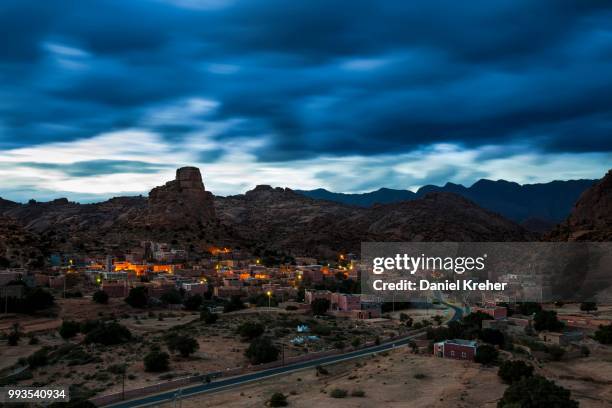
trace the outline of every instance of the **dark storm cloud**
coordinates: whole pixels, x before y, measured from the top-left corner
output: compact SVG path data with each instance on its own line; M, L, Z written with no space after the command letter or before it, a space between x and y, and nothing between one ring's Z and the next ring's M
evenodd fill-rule
M143 116L153 108L196 97L217 101L219 106L209 119L219 121L240 119L240 126L229 127L215 137L225 140L256 138L266 141L253 152L259 161L288 161L305 157L377 154L420 150L434 143L450 142L467 148L493 144L513 146L506 151L513 152L521 145L542 152L571 152L612 151L611 125L612 91L612 16L608 1L479 1L475 2L427 1L395 2L355 1L339 5L321 1L296 2L178 1L29 2L7 1L0 8L0 25L4 33L0 59L0 149L56 141L72 140L118 129L145 126L175 141L201 127L202 117L187 118L181 123L143 122ZM223 152L201 153L210 160Z

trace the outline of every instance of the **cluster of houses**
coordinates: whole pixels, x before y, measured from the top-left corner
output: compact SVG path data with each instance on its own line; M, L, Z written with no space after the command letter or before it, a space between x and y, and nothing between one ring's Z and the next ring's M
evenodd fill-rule
M532 323L533 317L518 315L508 316L506 307L493 304L486 304L483 306L476 306L471 308L471 313L482 312L492 317L492 320L482 320L482 326L483 330L487 328L500 330L502 333L512 335L525 335L532 327ZM434 355L438 357L466 360L473 360L478 351L478 342L474 340L458 339L452 339L434 343ZM570 330L559 332L541 331L537 335L542 342L561 346L566 346L583 340L584 336L583 332L575 329L575 327L569 327Z

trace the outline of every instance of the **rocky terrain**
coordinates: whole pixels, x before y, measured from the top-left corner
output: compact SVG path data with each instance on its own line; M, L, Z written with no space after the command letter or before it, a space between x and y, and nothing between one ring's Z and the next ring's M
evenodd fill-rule
M600 181L581 195L567 220L556 227L546 238L556 241L612 241L612 169Z
M93 253L129 248L144 239L168 242L195 252L206 249L210 245L227 245L274 250L294 255L311 255L323 258L332 257L339 251L359 252L361 241L526 241L540 239L519 225L456 194L444 192L431 192L418 199L369 207L358 207L330 201L313 199L286 188L259 186L244 194L226 197L216 197L206 190L199 169L191 167L177 169L176 179L150 191L148 197L118 197L100 203L81 204L62 199L41 203L32 201L24 205L0 199L0 215L10 218L13 224L45 244L45 251L75 251ZM612 177L609 172L604 179L582 195L571 217L551 234L551 240L610 239L610 187Z
M532 235L516 224L479 207L469 200L450 193L430 193L422 199L365 208L344 205L335 202L310 199L289 189L273 188L269 186L259 186L243 195L216 199L217 212L223 223L232 224L240 237L254 244L264 242L276 249L281 249L294 253L299 251L306 255L331 255L340 251L359 252L361 241L490 241L521 241L533 239Z

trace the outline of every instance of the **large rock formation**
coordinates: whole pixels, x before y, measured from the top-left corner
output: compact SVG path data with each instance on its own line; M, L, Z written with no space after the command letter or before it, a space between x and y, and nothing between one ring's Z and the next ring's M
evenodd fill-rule
M152 189L149 194L147 217L147 224L154 226L169 226L204 225L216 219L213 195L205 189L199 169L194 167L183 167L176 170L176 178L162 186Z
M561 224L550 234L549 239L559 241L612 241L612 170L609 170L603 179L582 194L567 220Z
M432 193L421 199L366 208L345 205L335 202L311 199L288 189L259 186L243 195L216 198L217 214L223 223L233 226L240 240L247 245L258 246L300 255L333 256L339 251L359 252L362 241L519 241L532 240L536 237L516 224L496 214L481 208L469 200L451 193Z

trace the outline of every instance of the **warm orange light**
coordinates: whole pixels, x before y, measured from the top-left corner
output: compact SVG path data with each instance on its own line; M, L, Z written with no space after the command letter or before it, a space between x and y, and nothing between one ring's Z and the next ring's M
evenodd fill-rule
M271 297L272 296L272 292L271 291L267 291L266 293L268 297Z

